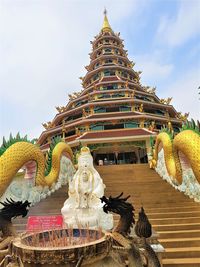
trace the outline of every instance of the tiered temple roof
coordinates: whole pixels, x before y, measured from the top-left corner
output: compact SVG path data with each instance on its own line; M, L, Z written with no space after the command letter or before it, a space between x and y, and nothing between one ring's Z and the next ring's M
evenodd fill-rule
M53 137L60 136L67 142L73 146L76 146L84 141L84 144L92 143L92 140L100 142L105 142L108 137L107 142L111 142L112 138L119 139L127 137L127 140L140 140L146 136L154 135L164 126L165 126L176 132L181 125L183 120L187 119L187 114L183 115L177 112L170 103L171 98L165 99L159 99L155 94L156 88L151 88L147 86L141 86L140 79L141 72L133 70L134 62L129 60L127 52L124 48L124 45L119 33L114 33L108 21L106 13L105 12L103 26L100 32L91 43L92 45L92 51L90 54L90 61L89 65L85 67L87 71L86 75L80 78L82 81L83 90L80 92L69 94L69 101L66 106L56 108L58 112L52 121L44 124L45 130L41 135L38 142L44 150L48 147Z

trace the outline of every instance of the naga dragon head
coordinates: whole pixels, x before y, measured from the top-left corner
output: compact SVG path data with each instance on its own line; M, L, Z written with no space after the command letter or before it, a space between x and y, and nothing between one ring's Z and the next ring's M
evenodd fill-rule
M16 202L11 199L9 201L7 198L5 202L0 202L3 206L2 210L1 208L0 211L0 216L1 216L10 220L19 216L25 217L27 214L31 203L26 200L25 202L19 201Z
M122 197L123 193L123 191L121 194L116 197L109 196L111 197L107 198L104 195L101 199L100 197L102 203L105 203L103 207L103 210L105 213L112 212L121 216L119 223L118 221L118 225L115 229L115 231L121 233L122 235L126 235L130 233L131 229L131 228L135 222L134 217L134 208L132 204L126 201L131 196L123 197L125 198Z
M125 201L130 197L130 195L126 197L122 198L123 192L121 194L116 197L109 196L111 197L107 198L104 196L100 198L102 203L105 203L103 207L103 211L106 213L111 212L121 215L124 215L130 212L133 213L134 209L131 203Z

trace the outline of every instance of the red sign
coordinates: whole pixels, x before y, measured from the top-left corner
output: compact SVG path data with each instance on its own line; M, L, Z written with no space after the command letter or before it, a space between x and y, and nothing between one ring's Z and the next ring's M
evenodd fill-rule
M48 230L62 228L63 224L63 218L61 215L57 215L55 216L29 216L28 218L27 227L27 231L37 231Z

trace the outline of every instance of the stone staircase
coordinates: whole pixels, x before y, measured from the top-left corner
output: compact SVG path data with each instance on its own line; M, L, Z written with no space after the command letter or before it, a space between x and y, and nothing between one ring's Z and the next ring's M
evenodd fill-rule
M163 267L200 267L200 205L177 191L159 177L155 171L149 169L148 164L135 164L133 165L114 165L97 167L97 169L103 179L106 186L106 195L116 196L123 191L125 196L130 194L131 196L130 201L134 204L136 218L142 204L155 231L159 234L159 240L165 249L163 256ZM62 206L67 196L67 188L63 187L49 198L40 202L39 204L31 208L29 215L42 215L59 214ZM18 231L24 230L26 222L24 219L16 219L15 222Z

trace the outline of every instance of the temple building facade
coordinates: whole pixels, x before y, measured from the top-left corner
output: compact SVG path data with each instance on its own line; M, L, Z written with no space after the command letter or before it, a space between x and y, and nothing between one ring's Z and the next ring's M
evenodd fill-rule
M85 67L87 72L85 76L81 78L83 90L69 95L69 101L66 106L56 108L58 112L52 121L44 124L45 129L39 137L38 142L41 148L44 152L48 150L53 138L60 136L74 149L82 145L90 147L96 164L147 163L147 155L150 149L150 140L155 137L162 127L167 127L175 133L179 131L183 121L187 119L187 114L183 115L175 110L174 107L170 104L171 98L165 99L160 99L156 94L156 89L141 85L140 80L141 72L133 69L134 63L128 59L127 50L124 49L123 41L120 37L120 33L114 33L108 21L106 13L105 12L103 26L100 32L91 43L92 45L92 51L90 54L90 61L89 65Z

